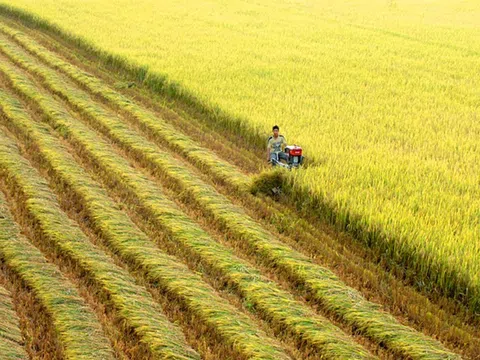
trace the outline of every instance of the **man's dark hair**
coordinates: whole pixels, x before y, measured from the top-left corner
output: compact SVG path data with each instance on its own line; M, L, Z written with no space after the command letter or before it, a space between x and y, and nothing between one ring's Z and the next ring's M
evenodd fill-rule
M277 129L278 130L279 130L279 126L278 125L274 125L272 129L272 131Z

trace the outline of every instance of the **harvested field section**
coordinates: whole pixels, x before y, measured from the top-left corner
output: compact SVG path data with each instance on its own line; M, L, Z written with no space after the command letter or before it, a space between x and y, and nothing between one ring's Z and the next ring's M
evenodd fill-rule
M56 267L47 261L40 251L31 244L21 235L10 214L4 198L0 193L0 226L3 230L0 234L0 259L3 265L21 284L29 289L48 316L51 324L51 341L59 343L51 346L58 346L57 355L67 359L113 359L113 354L97 320L91 309L89 309L78 293L74 285L64 278ZM1 134L2 141L0 148L0 157L12 152L12 143ZM0 170L1 174L5 177L5 170L2 163Z
M184 343L183 334L162 315L160 307L153 302L149 293L135 284L134 280L124 271L113 264L112 260L92 245L86 237L70 219L60 210L57 202L44 179L19 155L11 141L2 135L3 150L9 153L8 158L4 152L0 158L0 167L6 179L6 184L10 193L14 195L25 218L25 222L31 223L39 237L61 256L68 260L77 270L82 275L87 277L98 286L98 290L102 295L104 301L108 301L112 311L116 313L125 333L131 338L134 333L138 340L137 356L144 357L152 356L156 357L169 356L173 358L188 358L197 359L198 355Z

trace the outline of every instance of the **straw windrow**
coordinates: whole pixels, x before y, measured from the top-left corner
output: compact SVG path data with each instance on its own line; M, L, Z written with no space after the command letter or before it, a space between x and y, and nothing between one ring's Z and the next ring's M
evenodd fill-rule
M331 272L313 263L306 257L281 243L245 214L243 210L233 205L223 196L219 194L210 186L201 181L199 177L193 174L184 166L144 138L133 132L124 124L111 116L100 107L88 103L88 96L70 87L65 91L59 84L60 79L46 68L25 56L20 57L17 53L11 56L26 68L42 77L48 87L67 98L71 103L88 115L98 128L145 165L169 178L183 190L191 194L197 205L206 213L214 218L222 228L234 235L236 239L246 241L251 251L255 251L263 261L278 268L292 280L305 285L313 297L329 311L350 325L358 329L365 335L401 354L415 358L448 358L456 356L447 351L437 342L399 323L390 315L380 310L378 306L368 302L356 291L346 286Z
M0 250L0 260L32 290L37 301L45 308L51 319L56 336L61 344L63 356L67 359L113 359L114 357L107 340L94 314L79 295L74 285L64 278L56 267L48 262L40 251L32 245L21 235L7 207L3 194L0 193ZM0 317L3 321L0 325L0 344L2 338L10 338L12 351L18 348L14 345L21 343L19 331L11 323L12 318L10 305L9 312L0 310ZM6 172L2 159L7 156L11 156L11 151L15 150L9 140L0 133L0 175L5 176ZM8 325L8 331L2 331L2 327ZM6 298L0 295L0 304ZM0 357L5 352L0 352ZM3 303L8 306L8 302Z
M33 225L37 234L54 249L71 262L95 283L102 292L116 314L126 333L135 334L141 341L139 351L145 355L164 357L175 359L199 359L198 355L186 345L183 334L162 315L160 307L154 303L149 293L144 289L136 285L132 277L122 269L113 264L112 260L91 244L75 223L66 216L60 209L56 199L45 181L30 165L26 160L19 155L18 151L10 139L1 134L0 161L0 168L1 174L6 180L6 185L13 194L17 196L17 205L21 207Z

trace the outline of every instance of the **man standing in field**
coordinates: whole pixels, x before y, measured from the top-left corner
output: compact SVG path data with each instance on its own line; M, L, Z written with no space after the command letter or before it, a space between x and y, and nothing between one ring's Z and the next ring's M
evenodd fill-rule
M271 161L274 166L279 161L283 159L284 160L288 161L288 155L284 151L284 149L287 144L286 140L285 140L284 136L279 134L279 127L276 125L272 127L273 135L268 138L267 149L267 161Z

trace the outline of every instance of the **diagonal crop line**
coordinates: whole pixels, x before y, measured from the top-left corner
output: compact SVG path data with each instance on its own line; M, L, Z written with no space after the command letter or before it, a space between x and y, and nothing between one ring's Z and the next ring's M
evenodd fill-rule
M23 340L19 325L19 319L14 309L11 294L5 288L0 285L0 317L1 321L0 326L0 359L25 360L30 359L23 345ZM3 224L4 222L3 211L4 203L3 194L0 193L0 228L3 232ZM3 236L0 233L0 243ZM2 249L0 247L0 258L1 254ZM6 224L7 227L10 224Z
M48 134L48 130L31 120L17 101L0 92L0 102L6 115L17 132L21 132L30 142L37 144L39 150L58 177L70 185L73 191L77 192L84 201L84 206L91 212L92 218L101 233L108 239L109 245L137 268L143 269L148 280L183 301L189 309L210 327L216 330L226 343L245 359L284 359L288 358L276 343L268 338L249 318L242 314L215 294L214 290L203 282L200 277L191 273L186 266L177 263L175 259L161 252L118 208L106 194L75 162L55 138ZM51 101L50 106L44 103L46 111L56 115L65 120L71 116L46 97L44 98ZM99 157L109 157L109 153L101 153ZM39 91L35 90L38 96L43 96Z
M60 94L87 115L108 136L116 143L125 149L147 166L173 180L179 187L191 195L192 199L208 214L212 216L223 228L248 244L265 261L286 273L291 279L306 286L314 298L328 310L350 325L358 329L365 335L399 353L414 358L454 358L457 356L449 352L438 342L406 326L402 325L392 316L381 310L379 306L365 300L360 293L342 283L332 272L313 263L306 257L280 242L244 213L243 209L234 205L225 197L217 193L214 188L206 184L199 178L155 145L133 131L103 108L93 103L89 96L64 81L50 69L38 63L20 50L9 51L1 41L1 49L22 66L43 78L45 85Z
M65 257L69 259L91 278L106 293L127 330L132 329L135 333L148 348L149 352L154 356L176 359L198 359L199 357L185 342L183 335L178 328L172 325L161 313L161 309L153 300L146 290L136 285L132 277L125 271L117 266L102 252L92 245L74 222L63 213L45 181L18 152L10 140L1 134L0 161L0 171L13 191L23 193L25 211L38 226L38 231Z
M360 293L342 283L332 272L313 263L304 255L283 244L254 221L240 208L232 204L225 196L218 194L214 188L204 182L176 160L143 137L132 131L123 123L103 108L93 103L89 96L69 85L56 74L18 49L11 51L1 40L0 45L1 49L22 66L43 78L45 84L55 92L60 94L83 112L100 127L102 131L116 143L131 153L144 164L174 181L179 187L191 195L192 199L208 214L212 216L224 229L244 241L265 261L286 273L290 278L304 285L316 300L328 310L350 325L360 330L363 334L397 352L415 358L451 358L456 356L443 348L440 343L400 323L392 316L381 310L379 306L365 300Z
M238 168L224 161L211 151L198 145L188 136L180 132L150 111L140 106L124 95L114 90L101 80L65 61L41 45L31 40L24 34L0 23L0 31L13 37L27 49L52 66L59 69L93 93L105 99L109 102L132 116L143 131L154 136L159 142L166 143L169 147L185 156L189 160L203 168L215 177L239 189L246 190L251 179L242 173Z
M62 352L67 359L114 359L112 351L95 315L79 295L74 285L64 278L58 269L52 264L48 263L42 253L21 235L8 209L2 193L0 193L0 247L0 260L20 278L33 292L35 297L48 312L62 347ZM11 150L15 151L10 142L0 133L0 158L11 155ZM0 317L3 321L0 325L0 344L2 336L2 328L5 322L12 318L0 310ZM22 337L17 329L15 339ZM3 161L0 172L4 176ZM0 295L0 303L4 303ZM12 345L11 352L15 349ZM1 352L0 358L5 353Z
M187 217L170 201L161 195L157 187L133 169L126 160L117 156L110 147L90 130L58 107L44 107L44 111L49 113L52 125L80 145L85 153L89 154L103 171L116 178L117 182L127 184L139 200L149 211L149 215L170 233L184 247L191 253L195 254L238 287L246 300L253 303L268 318L281 324L302 341L331 358L341 357L346 359L371 357L366 352L327 320L317 315L307 307L297 302L287 293L281 290L273 283L262 277L260 273L245 262L236 257L228 250L213 240L191 220ZM99 225L106 237L113 239L118 238L116 228L122 228L122 236L130 239L135 238L137 243L151 258L143 260L154 270L153 263L162 256L145 235L139 232L126 216L116 210L112 202L99 190L97 185L72 164L58 176L69 179L72 188L82 196L85 207L91 212L91 216ZM35 125L24 121L25 133L34 133ZM11 120L20 117L8 110L13 106L8 106L4 111ZM41 142L42 135L36 130L35 135L31 135L31 141ZM95 205L90 199L96 199L102 206ZM194 289L200 285L184 284ZM110 226L101 225L107 218ZM65 159L64 164L72 163L71 159ZM60 150L48 152L60 155ZM117 218L116 227L111 224ZM14 124L20 124L18 119ZM163 263L167 260L157 260Z

